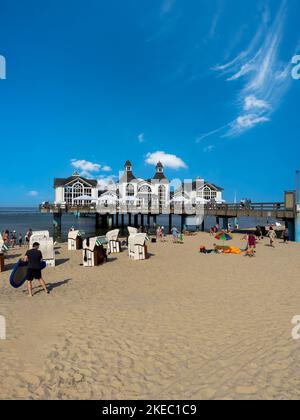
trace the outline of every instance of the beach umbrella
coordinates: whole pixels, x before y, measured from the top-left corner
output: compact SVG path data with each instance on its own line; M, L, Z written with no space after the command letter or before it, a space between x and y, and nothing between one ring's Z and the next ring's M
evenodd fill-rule
M223 241L223 242L232 240L233 238L234 237L230 234L223 231L221 232L219 232L215 237L215 239Z

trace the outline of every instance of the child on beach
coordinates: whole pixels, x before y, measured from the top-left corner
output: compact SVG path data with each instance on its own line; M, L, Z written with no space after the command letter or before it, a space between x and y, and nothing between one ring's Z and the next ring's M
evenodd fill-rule
M289 230L290 229L286 228L285 229L283 232L283 240L285 244L288 244L289 240Z
M178 229L175 227L173 227L171 231L173 239L174 244L175 243L178 243Z
M248 233L247 244L247 249L250 250L255 250L256 248L256 237L254 233L250 233L249 235Z
M270 241L270 246L274 248L275 247L274 243L275 243L276 236L276 232L274 230L272 226L271 226L267 235L269 237Z

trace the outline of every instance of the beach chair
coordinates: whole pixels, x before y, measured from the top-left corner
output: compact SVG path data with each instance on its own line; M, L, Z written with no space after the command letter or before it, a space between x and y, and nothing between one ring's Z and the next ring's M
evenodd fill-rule
M147 250L146 242L147 238L147 235L142 233L138 233L134 235L130 235L128 239L128 246L129 258L133 260L144 260L148 257Z
M55 267L55 258L54 241L52 237L51 239L49 232L47 231L34 231L31 236L29 245L29 249L32 249L34 243L36 242L40 244L39 248L43 256L43 259L48 267Z
M98 237L93 237L95 238L88 238L83 241L83 266L86 267L92 267L101 265L105 262L107 261L107 254L105 248L104 250L104 245L105 241Z
M33 243L37 242L39 243L44 240L50 239L50 235L49 231L35 231L31 234L29 246L31 250Z
M118 239L119 233L119 229L115 229L117 230L114 230L107 232L106 237L108 244L108 252L112 254L119 253L121 252L121 247L120 242Z
M138 229L133 227L129 227L129 225L127 228L129 235L127 238L128 253L129 255L129 242L130 238L134 236L138 233Z
M81 231L77 230L73 230L75 231L70 231L68 234L68 250L70 251L81 250L82 248L83 242L82 235Z
M3 253L8 251L9 247L3 240L2 234L0 232L0 252Z

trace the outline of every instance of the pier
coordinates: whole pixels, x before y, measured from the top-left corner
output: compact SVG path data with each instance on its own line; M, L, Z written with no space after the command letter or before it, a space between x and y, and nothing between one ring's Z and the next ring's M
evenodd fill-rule
M246 205L233 203L219 204L215 204L209 203L204 205L188 204L173 204L167 207L158 207L127 205L97 205L92 204L86 205L74 205L44 204L40 206L41 213L49 213L53 214L54 227L59 234L61 230L63 214L71 213L79 216L95 216L95 223L97 228L114 227L125 227L125 215L127 225L137 226L149 226L156 224L158 216L163 215L168 216L169 232L171 229L174 215L181 217L181 229L184 227L187 217L197 217L201 219L200 229L204 231L204 219L206 216L215 217L217 222L223 229L227 229L229 224L230 219L240 218L242 217L275 219L284 222L289 229L290 233L290 239L300 241L299 233L300 217L300 211L296 204L296 192L286 192L284 202L258 203L250 203Z

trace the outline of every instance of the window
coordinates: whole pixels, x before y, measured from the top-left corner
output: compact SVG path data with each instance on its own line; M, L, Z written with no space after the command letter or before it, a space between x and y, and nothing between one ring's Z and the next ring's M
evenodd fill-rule
M64 200L68 205L72 205L72 187L70 186L66 186L64 189Z
M73 186L67 185L69 186L65 186L64 191L64 200L68 205L72 205L74 204L74 200L79 197L85 195L91 197L92 197L92 188L87 186L85 186L81 183L80 182L76 182ZM79 203L76 204L83 204L83 202Z
M210 188L206 186L205 188L204 186L203 193L203 197L204 199L209 201L210 199L211 201L211 190Z
M159 200L159 205L162 207L164 207L166 203L166 187L164 185L160 185L158 190Z
M85 187L84 190L84 195L88 196L92 196L92 188L90 187Z
M152 196L152 191L150 186L146 185L139 187L139 197L142 204L142 205L146 206L151 204Z
M134 186L132 184L128 184L126 188L126 195L129 197L131 197L135 195L135 193Z

